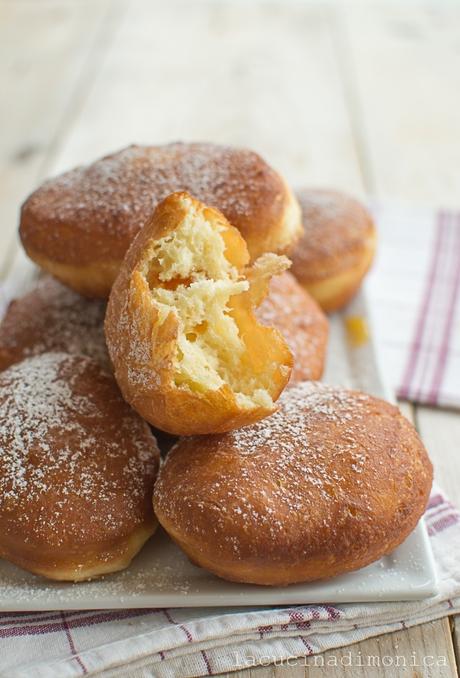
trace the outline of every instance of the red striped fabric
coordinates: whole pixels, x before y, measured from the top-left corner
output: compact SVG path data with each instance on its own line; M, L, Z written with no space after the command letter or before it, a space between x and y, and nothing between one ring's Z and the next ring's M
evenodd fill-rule
M406 365L397 392L399 398L432 405L460 405L460 373L458 377L458 393L452 393L452 386L447 394L445 380L447 366L451 357L458 355L460 336L455 331L455 324L460 318L460 214L441 210L438 215L433 228L431 259L426 275L424 291L419 303L419 309L407 357Z

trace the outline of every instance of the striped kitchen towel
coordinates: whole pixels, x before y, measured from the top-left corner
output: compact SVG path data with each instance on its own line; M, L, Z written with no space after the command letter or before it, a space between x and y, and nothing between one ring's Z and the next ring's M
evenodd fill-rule
M379 232L379 248L376 263L369 277L368 290L376 338L387 374L398 396L403 399L437 406L460 407L460 212L411 208L384 205L375 207L374 211Z
M86 675L104 678L183 678L208 675L301 657L306 665L319 666L317 654L385 633L398 630L460 612L460 514L435 487L424 515L437 567L439 591L437 595L424 600L405 602L305 605L292 607L257 609L157 609L80 612L0 613L0 676L8 678L67 678ZM406 659L413 671L415 666L423 666L424 657L412 656ZM350 647L350 667L361 660L360 653ZM431 665L445 665L449 657L430 657Z

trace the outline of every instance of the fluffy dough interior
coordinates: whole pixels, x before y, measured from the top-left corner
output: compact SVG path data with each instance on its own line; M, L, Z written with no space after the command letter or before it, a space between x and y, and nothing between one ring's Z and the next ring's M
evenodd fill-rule
M239 407L247 409L261 406L268 408L274 406L270 391L270 382L277 365L273 364L260 371L248 369L251 364L251 353L243 331L251 329L241 327L241 319L245 317L244 305L249 303L248 291L251 286L229 259L225 237L226 226L214 218L208 220L205 210L196 209L191 200L184 199L186 214L179 226L171 233L155 242L149 254L149 269L144 272L149 281L153 301L159 312L159 323L163 323L171 312L175 314L179 328L174 366L174 381L176 386L199 392L218 389L226 384L233 392ZM267 255L265 265L254 267L259 278L267 276L267 269L287 268L288 262L282 257ZM242 293L247 299L242 302Z

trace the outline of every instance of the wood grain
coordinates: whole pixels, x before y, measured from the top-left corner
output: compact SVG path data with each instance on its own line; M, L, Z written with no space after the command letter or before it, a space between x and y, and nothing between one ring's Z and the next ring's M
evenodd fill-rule
M53 155L65 135L91 77L92 65L97 58L96 53L101 31L106 25L109 12L109 0L71 0L64 3L57 0L25 0L17 3L10 0L1 4L0 41L4 57L0 61L0 79L2 83L1 112L3 132L0 136L0 250L3 256L0 265L0 273L6 275L6 268L12 261L19 207L24 198L49 171Z
M458 501L460 470L460 418L458 414L452 411L436 409L422 406L417 406L416 411L417 426L431 457L435 467L435 476L437 481L454 501Z
M342 42L348 47L343 57L349 68L348 79L352 84L355 113L359 116L360 135L365 139L368 168L374 179L376 193L384 198L459 207L460 167L460 117L458 113L460 54L459 46L460 6L455 3L361 3L349 9L343 7L337 12L342 30Z
M15 257L18 271L23 257L12 249L18 206L26 194L45 176L132 142L163 142L179 138L204 139L248 145L260 151L295 184L333 185L360 194L371 192L384 199L399 198L424 202L459 205L460 189L460 126L458 74L460 70L460 8L451 3L397 5L393 3L332 4L326 10L321 3L240 3L207 1L165 3L143 0L116 3L105 0L4 0L1 5L0 42L7 57L0 61L5 134L0 137L0 272L5 272ZM449 667L415 667L412 672L382 666L375 674L358 668L302 666L262 667L228 675L263 678L270 676L457 676L448 620L441 620L329 652L339 660L350 652L366 655L446 655ZM460 420L457 414L405 405L405 412L415 419L434 460L438 479L453 497L460 482ZM459 657L460 636L458 621L453 621L453 635Z
M356 678L380 678L384 676L388 678L421 678L426 675L432 678L449 678L457 675L448 619L444 619L441 623L430 623L418 626L408 630L402 630L372 638L365 641L310 657L293 659L278 666L257 667L224 675L241 678L338 678L349 676Z
M233 3L208 1L199 3L199 11L194 3L164 3L137 1L128 5L86 102L57 159L55 169L61 169L133 142L159 143L180 139L202 139L250 146L264 155L295 184L306 183L333 184L355 192L362 192L362 182L340 80L325 12L317 5L290 4L288 8L282 3Z

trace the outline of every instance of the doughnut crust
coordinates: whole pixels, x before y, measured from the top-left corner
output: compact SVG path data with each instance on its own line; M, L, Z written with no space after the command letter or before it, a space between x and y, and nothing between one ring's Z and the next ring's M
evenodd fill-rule
M176 435L185 435L221 432L256 421L274 412L276 399L288 382L292 365L292 354L279 331L258 323L252 309L266 294L270 277L283 271L289 264L288 259L272 254L264 255L248 268L249 257L244 240L220 212L199 202L186 193L173 193L162 202L132 244L110 294L105 323L107 344L117 380L124 397L142 417L158 428Z
M364 566L395 549L415 527L425 508L432 482L432 467L425 449L412 425L390 404L365 394L312 382L302 382L287 389L280 399L280 409L270 417L249 427L217 436L183 438L172 448L160 472L154 493L154 509L161 524L193 562L227 580L265 585L283 585L332 577Z
M0 371L28 357L47 352L66 352L72 354L81 354L91 357L106 368L110 369L110 361L106 346L104 332L105 302L98 300L89 300L77 294L51 277L47 276L40 279L30 291L23 296L11 302L0 325Z
M356 293L373 260L376 244L376 232L371 215L361 203L347 195L336 191L321 189L304 189L296 193L302 210L303 235L292 252L292 272L297 279L326 312L330 312L342 308Z
M301 235L300 207L284 181L260 156L249 150L206 143L173 143L159 146L131 146L98 160L90 165L79 167L47 181L27 198L22 207L20 223L20 238L29 257L68 286L85 295L107 297L129 245L160 201L172 192L185 191L209 205L218 208L245 238L252 260L266 252L282 253L288 250Z
M151 498L159 464L159 452L148 425L139 418L123 400L113 379L89 358L61 353L47 353L27 359L9 368L0 375L0 556L32 572L56 580L83 580L125 568L157 527L151 504Z
M271 279L268 294L256 311L256 316L263 324L277 328L283 335L294 357L294 364L291 374L290 383L306 380L319 380L323 373L327 349L328 329L328 319L314 300L299 284L288 271Z

